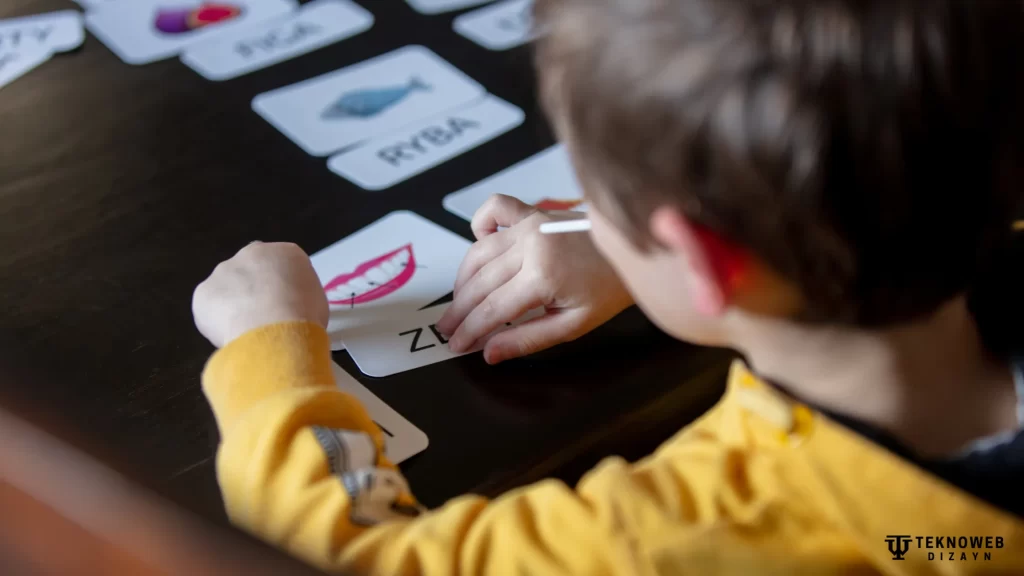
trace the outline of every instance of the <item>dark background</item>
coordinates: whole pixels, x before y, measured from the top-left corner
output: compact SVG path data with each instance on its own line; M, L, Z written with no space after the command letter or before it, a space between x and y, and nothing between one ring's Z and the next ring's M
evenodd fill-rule
M535 102L529 47L493 53L452 32L451 21L458 12L435 16L419 15L401 0L360 0L377 18L372 30L322 49L227 82L208 82L174 58L140 67L123 63L90 34L78 51L59 55L0 91L0 398L164 494L207 517L224 521L212 463L218 436L198 379L212 348L193 328L190 309L191 290L218 264L251 240L296 242L311 254L395 210L411 210L471 239L468 223L442 209L441 198L552 145L553 138ZM667 338L633 308L584 339L528 359L488 368L477 354L381 379L363 377L345 352L334 354L337 362L430 436L430 448L402 466L420 500L431 507L467 490L491 495L550 474L571 481L608 453L638 458L708 407L721 393L727 353L689 347ZM432 170L380 192L367 192L328 171L325 159L310 157L250 110L253 96L409 45L421 43L527 113L525 124ZM68 0L4 0L0 17L12 17L76 7Z

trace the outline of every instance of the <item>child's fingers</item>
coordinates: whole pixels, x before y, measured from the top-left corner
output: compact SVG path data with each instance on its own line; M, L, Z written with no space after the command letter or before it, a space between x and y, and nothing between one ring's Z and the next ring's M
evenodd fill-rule
M535 353L559 344L573 340L584 333L584 311L580 309L550 311L546 314L491 337L486 343L484 349L484 358L487 363L493 364Z
M436 325L437 329L443 334L453 334L469 314L489 295L516 276L521 267L522 257L517 257L518 252L513 249L492 260L482 267L464 284L456 291L451 305Z
M505 324L514 320L531 309L544 304L535 285L526 274L520 273L489 294L469 313L449 340L449 347L455 352L465 351L486 335Z
M501 227L509 228L537 211L535 208L513 197L497 194L488 199L475 213L471 222L471 227L476 238L481 239L494 233Z
M503 256L515 242L513 234L503 233L488 236L474 243L467 252L458 270L454 286L454 291L456 295L460 292L464 284L477 274L480 269L487 264Z

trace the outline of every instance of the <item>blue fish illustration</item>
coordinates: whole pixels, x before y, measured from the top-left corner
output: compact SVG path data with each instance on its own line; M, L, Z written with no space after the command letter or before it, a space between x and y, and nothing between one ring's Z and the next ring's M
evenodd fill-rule
M369 118L379 114L403 100L415 91L428 91L432 88L417 77L413 77L406 86L375 89L356 90L345 94L324 110L320 115L324 119Z

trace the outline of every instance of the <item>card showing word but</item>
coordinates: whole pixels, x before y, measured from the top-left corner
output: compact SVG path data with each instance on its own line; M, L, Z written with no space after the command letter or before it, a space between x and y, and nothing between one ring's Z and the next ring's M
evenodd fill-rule
M529 42L535 37L532 14L533 0L508 0L456 17L453 23L453 29L461 35L490 50L506 50Z
M269 21L242 32L218 36L216 40L191 47L182 55L182 61L205 78L216 81L234 78L304 54L363 32L371 28L375 19L370 12L350 0L316 0L302 6L294 13L283 18Z
M482 144L522 124L526 116L521 109L499 98L489 95L469 107L439 115L410 125L387 136L372 140L360 148L331 157L328 162L329 169L367 190L382 190L423 172Z

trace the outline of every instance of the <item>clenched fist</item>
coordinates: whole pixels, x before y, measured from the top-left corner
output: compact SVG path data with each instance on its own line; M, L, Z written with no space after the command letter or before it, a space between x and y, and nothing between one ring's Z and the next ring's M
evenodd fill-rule
M265 325L289 321L308 321L327 326L329 315L328 303L321 285L308 257L298 245L287 243L265 243L255 242L242 249L233 257L217 266L211 275L195 288L192 304L195 323L200 332L218 349L248 331Z

